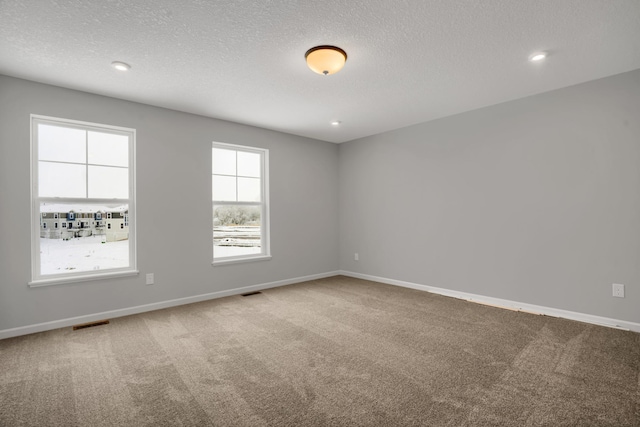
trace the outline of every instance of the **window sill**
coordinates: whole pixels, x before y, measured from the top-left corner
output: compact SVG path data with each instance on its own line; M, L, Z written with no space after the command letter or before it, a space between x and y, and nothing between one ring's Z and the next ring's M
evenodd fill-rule
M266 261L272 258L270 255L265 255L263 256L259 256L247 258L226 259L218 260L214 260L212 263L213 266L219 266L232 264L243 263L258 261Z
M139 270L128 270L126 271L113 272L107 273L91 274L68 277L51 278L35 280L28 283L28 286L32 288L49 286L97 280L116 278L120 277L135 276L139 274Z

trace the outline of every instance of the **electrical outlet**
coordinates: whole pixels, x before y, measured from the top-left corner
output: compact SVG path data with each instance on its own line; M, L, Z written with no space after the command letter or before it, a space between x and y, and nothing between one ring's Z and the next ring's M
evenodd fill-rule
M625 298L625 285L623 284L614 284L616 283L612 284L613 297Z
M154 274L152 273L147 273L146 276L146 285L150 285L154 284Z
M354 253L354 259L355 261L359 261L359 255L358 253Z

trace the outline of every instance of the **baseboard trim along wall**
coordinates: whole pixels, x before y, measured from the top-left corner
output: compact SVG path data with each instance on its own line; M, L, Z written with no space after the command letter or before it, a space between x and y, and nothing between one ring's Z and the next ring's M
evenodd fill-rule
M254 291L272 288L339 275L338 271L324 273L265 283L193 296L159 302L126 308L63 319L31 325L14 328L10 329L0 330L0 339L2 339L45 331L106 319L110 319L162 309L177 306L214 299L230 296L242 294Z
M340 275L394 285L424 291L487 305L511 310L562 318L608 327L632 331L640 333L640 323L626 321L559 309L490 297L436 287L429 286L403 281L369 275L348 271L339 271Z
M568 319L608 327L632 331L640 333L640 323L626 321L519 302L463 292L381 277L342 270L265 283L171 300L69 318L9 329L0 330L0 339L8 338L40 332L106 319L110 319L193 303L251 292L340 275L429 292L491 306L518 311Z

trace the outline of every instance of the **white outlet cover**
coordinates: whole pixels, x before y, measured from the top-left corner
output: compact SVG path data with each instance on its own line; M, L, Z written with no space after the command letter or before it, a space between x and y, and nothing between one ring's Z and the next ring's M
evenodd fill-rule
M615 297L624 298L625 296L625 285L623 284L614 284L616 283L612 284L612 288L613 296Z

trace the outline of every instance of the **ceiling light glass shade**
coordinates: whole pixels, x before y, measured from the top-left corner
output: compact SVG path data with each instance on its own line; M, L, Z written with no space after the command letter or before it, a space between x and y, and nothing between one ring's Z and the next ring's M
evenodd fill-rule
M308 50L305 55L307 63L310 69L319 74L329 75L334 74L342 69L345 64L347 57L347 55L345 51L337 47L331 46L318 46Z

